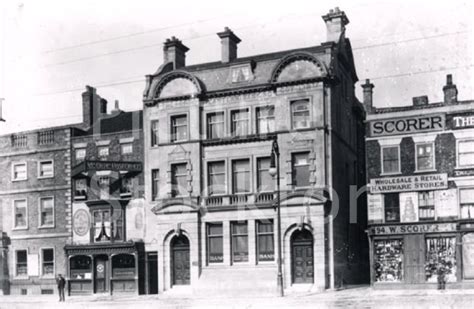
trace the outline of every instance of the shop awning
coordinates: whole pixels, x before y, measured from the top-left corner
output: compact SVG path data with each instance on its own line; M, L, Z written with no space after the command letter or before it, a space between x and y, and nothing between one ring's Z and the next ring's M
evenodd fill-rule
M74 167L72 171L72 178L82 173L87 173L99 171L111 171L133 173L138 173L142 172L143 168L142 162L126 161L101 161L85 160L79 164Z
M109 254L113 254L126 253L130 254L142 252L144 251L144 244L141 242L128 241L124 242L120 242L110 243L105 242L99 243L67 245L64 248L66 255L86 255Z

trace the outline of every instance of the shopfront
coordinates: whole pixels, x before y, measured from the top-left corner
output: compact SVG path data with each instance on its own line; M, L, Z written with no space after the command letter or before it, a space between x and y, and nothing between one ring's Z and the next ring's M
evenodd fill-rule
M399 285L422 285L426 287L435 287L438 281L438 275L443 272L448 283L459 283L462 279L459 273L461 262L461 240L456 223L419 223L415 224L385 225L372 226L368 233L371 240L372 253L371 260L372 267L371 278L374 286L399 288Z
M117 243L103 244L99 246L95 245L69 245L65 247L68 260L69 295L76 295L98 293L116 294L127 293L135 294L142 293L144 288L144 249L142 243L128 242L123 243Z

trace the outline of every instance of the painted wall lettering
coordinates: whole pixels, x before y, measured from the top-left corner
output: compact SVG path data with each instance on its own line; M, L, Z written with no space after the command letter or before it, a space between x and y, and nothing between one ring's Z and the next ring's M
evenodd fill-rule
M403 118L380 120L370 121L370 136L381 136L403 134L419 132L433 131L444 130L445 126L445 114L437 114L439 115L415 116L411 117Z

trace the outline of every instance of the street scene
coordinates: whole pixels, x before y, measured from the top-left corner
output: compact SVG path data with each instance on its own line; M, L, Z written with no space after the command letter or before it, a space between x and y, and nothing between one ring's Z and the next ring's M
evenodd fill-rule
M78 2L13 0L2 3L0 107L0 308L15 308L63 306L72 308L107 307L221 308L471 308L474 301L474 89L472 16L474 5L464 1L343 1L318 5L308 0L296 5L277 1L273 7L245 1L234 7L210 2L156 3L152 1Z

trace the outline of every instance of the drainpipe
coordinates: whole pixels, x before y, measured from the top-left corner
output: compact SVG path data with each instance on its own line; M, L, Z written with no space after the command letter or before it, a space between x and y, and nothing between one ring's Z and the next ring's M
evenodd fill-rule
M331 128L330 124L328 124L328 114L330 113L330 109L329 109L326 89L323 85L323 100L324 132L324 161L325 181L326 187L332 182L332 178L330 174L331 169L328 150L330 150L331 142L330 138ZM328 241L329 269L329 288L333 291L335 287L335 283L334 254L334 234L333 221L332 208L328 216ZM329 202L332 203L332 192L328 190L329 198Z

